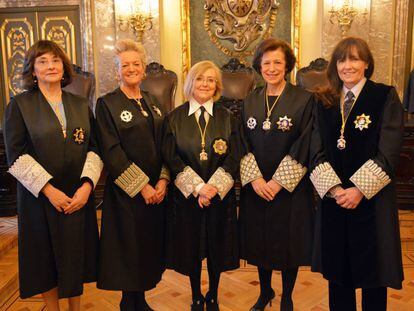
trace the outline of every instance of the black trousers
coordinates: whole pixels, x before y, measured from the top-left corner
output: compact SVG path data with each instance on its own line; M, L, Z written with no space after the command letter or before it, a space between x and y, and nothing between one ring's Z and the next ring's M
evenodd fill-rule
M343 286L330 282L329 283L329 306L331 311L356 311L356 302L355 289L352 287ZM368 288L362 289L362 311L386 311L387 303L387 287L379 287L377 288Z

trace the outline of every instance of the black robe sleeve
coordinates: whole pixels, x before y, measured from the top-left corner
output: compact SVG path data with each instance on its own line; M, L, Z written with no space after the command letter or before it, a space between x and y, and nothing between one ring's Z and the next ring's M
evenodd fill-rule
M106 169L114 180L114 182L132 198L136 196L149 181L149 177L133 162L128 159L127 156L122 147L118 132L115 123L109 110L104 100L98 99L96 107L96 123L99 146Z
M284 188L290 192L293 192L296 187L300 182L306 173L309 160L309 152L313 123L312 121L314 105L313 95L309 100L305 107L302 115L302 119L299 125L300 129L300 134L296 140L294 141L287 154L282 160L272 177L276 181Z
M12 174L20 183L36 197L38 197L41 190L47 184L49 180L53 178L38 161L29 154L29 147L31 143L30 136L28 132L22 115L17 102L13 98L6 108L4 120L4 135L7 160L10 167L8 172Z
M403 109L395 88L391 88L388 94L384 109L382 116L378 147L378 153L371 159L366 162L352 175L350 179L355 185L364 195L368 200L374 196L394 178L402 144L403 130Z
M89 140L88 151L82 172L81 176L81 180L90 182L94 188L95 188L99 180L103 167L103 163L99 155L99 151L98 146L96 134L96 121L92 112L89 108L89 113L90 131Z
M176 139L173 132L171 128L170 119L169 114L164 120L163 128L162 151L162 155L164 162L167 166L170 171L171 178L174 182L177 188L181 191L183 195L187 198L192 194L196 197L196 187L204 182L202 178L189 166L184 162L177 150L177 146Z
M230 151L223 162L222 166L218 167L214 174L211 177L207 183L215 186L218 190L218 194L222 200L234 185L234 181L238 176L239 172L239 168L241 156L241 135L240 124L237 119L231 116L231 132L229 140L229 145Z
M323 144L321 136L319 123L320 119L320 109L322 109L322 102L317 102L313 110L312 130L311 137L310 152L309 156L310 158L309 163L310 173L310 179L319 195L321 199L328 193L330 189L342 183L340 179L336 173L327 159L325 153L325 148Z

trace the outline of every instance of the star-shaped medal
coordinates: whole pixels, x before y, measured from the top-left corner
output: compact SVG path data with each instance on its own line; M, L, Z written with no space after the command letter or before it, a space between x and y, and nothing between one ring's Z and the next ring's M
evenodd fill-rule
M368 129L370 123L372 123L372 122L369 115L362 114L362 115L357 116L354 122L355 126L355 128L360 130L361 131L364 129Z
M279 130L280 128L283 132L287 131L291 130L289 129L294 125L291 123L292 119L290 117L289 119L286 115L283 117L279 117L279 121L277 122L278 128Z

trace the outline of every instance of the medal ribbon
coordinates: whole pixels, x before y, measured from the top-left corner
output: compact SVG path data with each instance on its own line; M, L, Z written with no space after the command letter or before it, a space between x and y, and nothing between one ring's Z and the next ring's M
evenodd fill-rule
M341 120L342 122L340 132L340 138L344 139L344 132L347 121L355 104L356 103L359 96L359 93L357 98L355 96L352 104L346 116L345 115L344 107L345 103L345 97L343 101L341 100L340 104ZM348 92L350 92L349 90Z
M203 130L200 124L199 119L201 118L201 114L204 114L205 109L204 107L200 107L201 113L199 118L195 118L198 126L201 138L201 144L202 152L205 152L205 139L206 131L209 121L209 119L207 120L205 124L204 128Z
M268 97L265 91L265 99L267 111L266 113L267 117L266 119L267 121L270 120L270 117L273 110L278 102L280 98L284 92L286 85L285 86L280 94L273 103L271 107L272 108L269 108L269 104Z

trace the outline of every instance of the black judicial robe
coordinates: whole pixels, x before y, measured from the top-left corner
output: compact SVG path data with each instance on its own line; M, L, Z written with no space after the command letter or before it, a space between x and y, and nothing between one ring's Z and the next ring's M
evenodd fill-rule
M156 99L147 92L141 91L145 103L143 107L148 113L153 122L142 115L136 103L126 97L119 88L98 99L96 107L96 114L98 139L105 168L108 174L105 184L102 212L101 247L97 288L112 290L144 291L154 288L161 279L164 268L164 204L154 205L147 205L141 194L137 194L132 198L114 182L120 176L134 163L148 176L150 185L155 186L159 179L162 166L160 150L163 114L159 116L155 111L161 108ZM121 115L130 114L131 120L127 122L122 120Z
M200 260L209 256L212 262L214 271L219 272L235 269L239 266L236 206L236 199L233 187L221 201L218 194L212 199L209 207L199 208L198 199L191 194L186 198L176 185L172 185L170 190L167 213L167 267L183 274L188 275L192 273ZM189 166L207 183L216 170L221 167L235 180L239 170L239 147L240 143L238 123L229 110L215 103L213 107L213 114L210 118L206 132L206 151L208 155L208 161L200 161L201 141L199 130L194 114L188 116L189 108L188 102L169 113L164 122L163 156L171 174L171 180L175 180L178 174L183 173L184 168ZM224 140L228 148L224 154L216 153L213 147L214 143L220 139Z
M291 193L283 187L273 201L267 202L256 194L250 182L242 187L240 215L242 257L251 264L268 269L282 270L310 264L311 260L314 211L312 196L312 188L307 175L304 175ZM285 164L286 157L290 157L298 163L295 170L288 167L286 172L296 174L301 170L305 172L308 162L309 149L312 130L312 111L314 103L312 94L287 82L284 92L274 109L270 119L272 123L270 131L266 131L261 128L266 115L265 95L265 88L258 88L246 98L242 111L242 118L245 136L247 143L244 152L253 154L261 173L266 181L270 180L277 170L281 169ZM278 129L277 121L285 116L291 119L292 125L289 130ZM257 121L255 126L248 126L249 119ZM243 183L243 169L241 171Z
M20 297L26 298L49 290L57 286L60 298L82 295L84 282L91 282L96 280L98 248L98 229L95 208L92 194L84 207L70 215L58 212L41 192L37 198L19 182L17 188L19 267L19 275ZM13 164L22 155L30 155L53 177L49 182L71 198L82 183L80 178L88 151L98 153L93 134L93 116L90 112L85 98L63 91L62 97L67 123L67 138L64 139L59 121L49 104L39 90L25 92L13 98L6 108L4 126L6 152L9 165ZM76 143L73 134L76 128L84 129L84 138L81 144Z
M311 146L312 168L323 162L329 162L345 188L356 186L350 181L350 177L371 158L383 173L384 171L392 181L369 200L364 197L356 209L350 210L340 207L333 198L324 196L317 211L317 222L315 238L315 251L312 270L321 272L325 278L332 282L357 288L388 287L401 288L403 276L398 214L396 199L395 172L402 142L403 124L403 110L397 94L393 87L367 80L349 116L345 129L346 148L342 150L337 149L337 141L340 132L341 118L339 103L330 108L326 108L320 103L317 107L315 119L316 124ZM362 130L356 128L354 122L361 114L370 116L370 125ZM366 175L364 184L372 187L375 183ZM369 175L374 175L372 171Z

